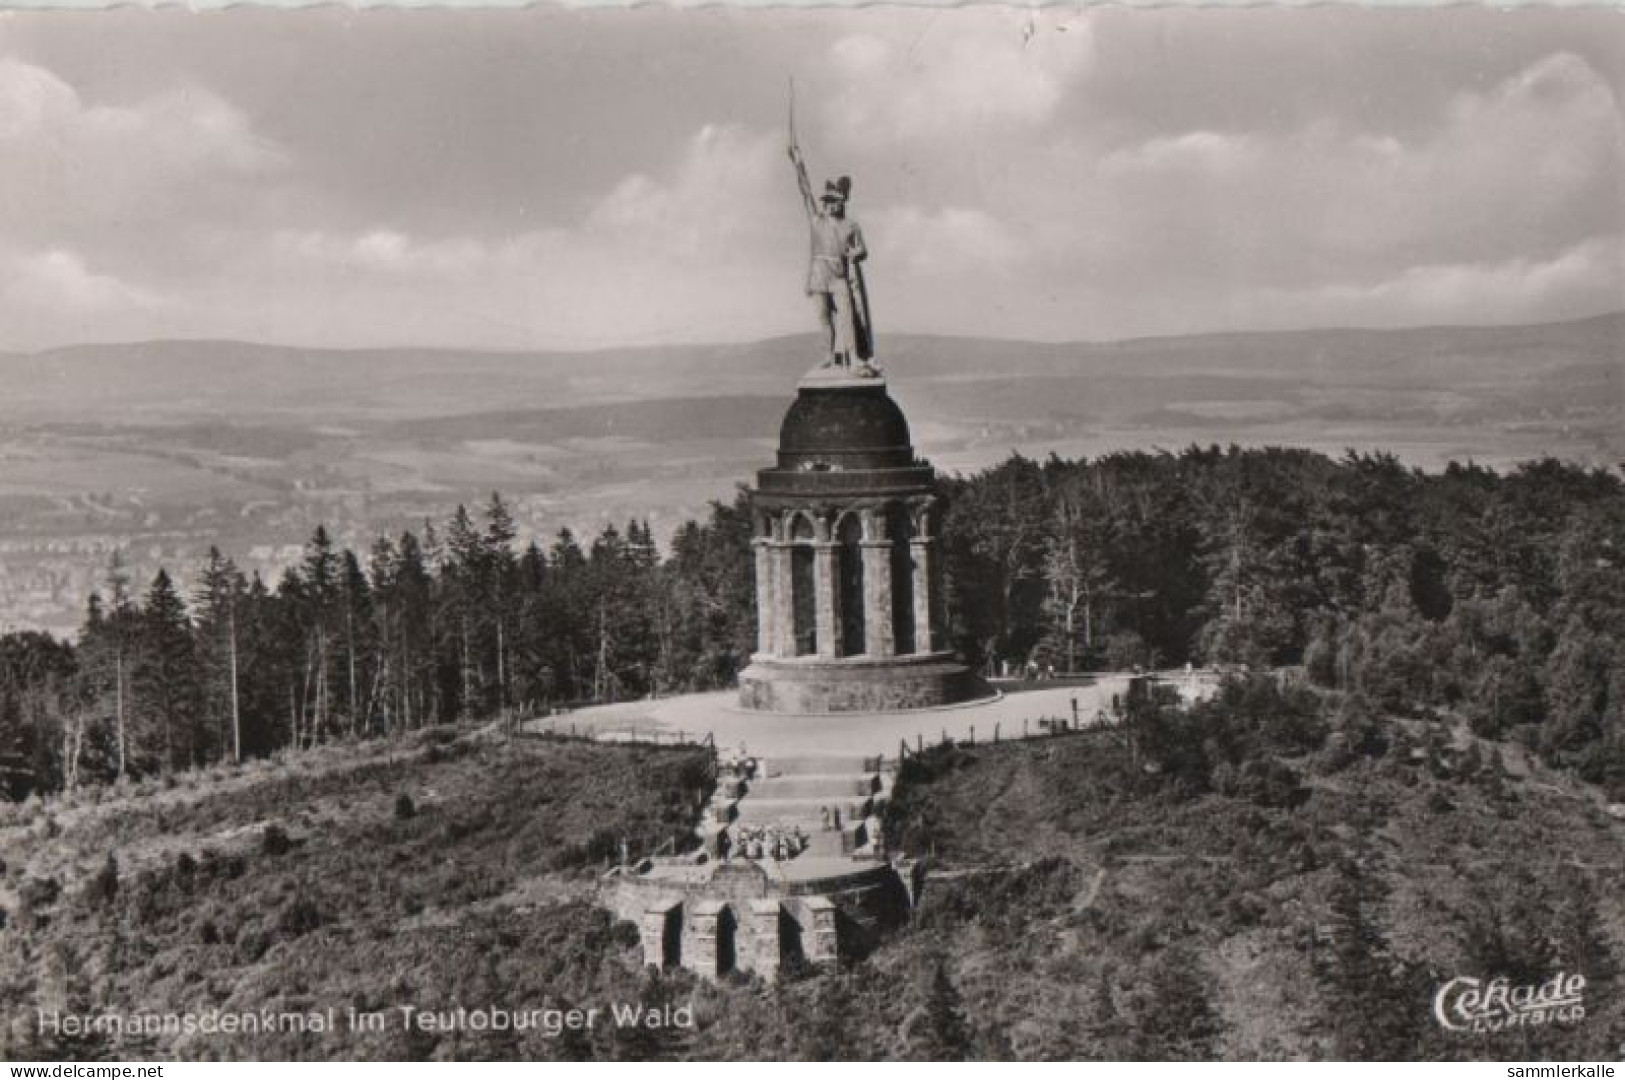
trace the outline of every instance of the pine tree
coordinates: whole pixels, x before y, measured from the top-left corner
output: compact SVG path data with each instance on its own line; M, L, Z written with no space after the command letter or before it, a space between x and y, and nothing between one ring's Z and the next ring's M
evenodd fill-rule
M190 619L185 605L166 569L159 569L147 593L141 617L139 657L135 672L135 687L147 729L156 728L157 765L165 773L201 763L197 752L200 741L197 725L200 690L197 658Z
M513 548L517 533L512 515L498 493L493 492L487 508L483 550L486 573L485 615L492 628L492 647L495 666L495 708L505 715L510 702L511 664L510 655L512 628L518 597L518 565Z
M229 756L234 763L242 760L242 723L238 627L239 611L248 585L232 560L222 555L218 547L211 546L201 574L200 586L194 602L197 613L197 637L203 685L202 702L205 713L213 713L220 725L218 740L220 756Z
M918 1060L937 1061L970 1061L974 1043L974 1035L965 1011L963 1000L949 975L945 959L939 956L933 965L925 1003L925 1014L921 1027L921 1043L914 1055Z

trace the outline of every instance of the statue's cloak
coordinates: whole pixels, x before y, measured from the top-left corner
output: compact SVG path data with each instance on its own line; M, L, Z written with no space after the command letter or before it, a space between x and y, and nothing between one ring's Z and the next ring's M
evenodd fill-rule
M854 341L857 358L866 361L871 360L874 354L872 325L869 301L861 261L848 260L849 280L851 292Z

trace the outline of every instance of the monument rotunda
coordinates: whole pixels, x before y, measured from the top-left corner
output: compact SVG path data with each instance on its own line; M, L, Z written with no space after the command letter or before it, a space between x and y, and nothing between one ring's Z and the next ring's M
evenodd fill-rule
M760 471L752 497L759 644L751 664L740 676L741 702L746 708L780 713L817 714L935 707L986 695L986 688L944 645L939 544L940 509L931 465L915 455L904 413L890 396L885 379L870 367L860 376L839 366L809 373L782 421L777 466Z

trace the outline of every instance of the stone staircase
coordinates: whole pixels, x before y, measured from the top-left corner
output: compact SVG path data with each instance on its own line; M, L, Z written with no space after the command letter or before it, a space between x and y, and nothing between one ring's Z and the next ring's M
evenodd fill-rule
M812 756L806 755L760 761L757 775L734 790L719 795L712 808L718 820L730 823L736 829L765 826L802 830L811 840L801 859L825 860L869 856L872 839L862 825L871 814L878 814L890 792L890 775L873 770L876 760L846 755ZM825 829L825 811L838 812L842 830ZM796 859L785 865L791 869Z

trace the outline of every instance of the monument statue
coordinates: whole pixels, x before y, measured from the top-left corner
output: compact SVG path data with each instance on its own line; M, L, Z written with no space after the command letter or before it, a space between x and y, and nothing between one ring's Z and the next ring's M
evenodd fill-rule
M795 133L793 88L792 84L788 150L810 225L811 249L806 291L813 300L820 322L826 333L827 353L822 368L843 368L858 377L878 377L879 371L871 364L873 349L868 299L861 264L868 255L860 227L846 214L852 180L845 176L826 182L822 195L816 199Z

